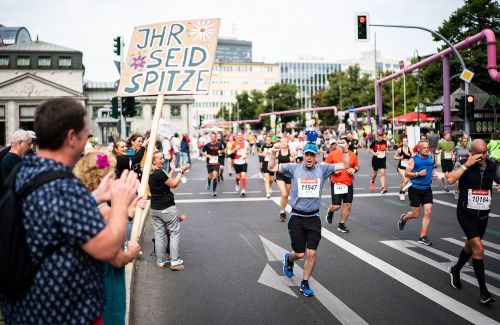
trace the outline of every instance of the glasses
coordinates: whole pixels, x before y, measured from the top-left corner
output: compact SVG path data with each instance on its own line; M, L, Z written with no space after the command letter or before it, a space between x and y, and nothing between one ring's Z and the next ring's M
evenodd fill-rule
M31 146L33 143L31 141L21 140L21 142L24 142Z

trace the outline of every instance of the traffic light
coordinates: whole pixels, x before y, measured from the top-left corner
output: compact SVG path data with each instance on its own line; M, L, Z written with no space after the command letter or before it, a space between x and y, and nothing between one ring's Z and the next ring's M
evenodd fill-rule
M126 97L122 98L122 115L125 117L134 117L136 114L136 106L135 97Z
M118 102L118 97L113 97L111 101L111 105L112 109L111 115L113 118L117 118L119 117Z
M199 115L199 125L201 126L203 124L205 117L204 115Z
M459 116L461 119L465 119L465 96L457 96L459 97L455 97L455 109L457 109L458 110Z
M474 101L475 103L474 96L472 95L467 95L466 98L466 103L467 119L469 120L473 120L474 118Z
M366 14L357 14L356 17L356 40L359 41L368 41L369 34L368 29L368 15Z
M114 41L114 48L113 52L116 53L117 56L120 56L121 52L121 37L117 37L113 39Z

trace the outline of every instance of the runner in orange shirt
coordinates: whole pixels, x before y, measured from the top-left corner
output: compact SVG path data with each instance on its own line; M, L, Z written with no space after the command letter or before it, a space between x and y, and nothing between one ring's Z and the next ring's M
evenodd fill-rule
M242 131L237 133L236 141L234 141L231 148L229 152L230 154L234 152L234 166L236 177L235 179L236 183L235 191L239 191L239 185L241 180L241 196L246 196L246 183L247 163L247 159L249 152L250 148L248 142L244 140Z
M326 220L328 224L332 224L334 211L338 210L343 202L344 206L341 215L337 230L344 233L348 233L350 231L344 226L350 214L353 198L353 183L354 173L359 172L359 167L357 155L353 151L348 151L350 164L348 169L335 172L331 177L331 188L332 202L327 211ZM343 161L343 156L342 151L336 148L335 144L332 144L331 150L325 160L325 163L338 163ZM342 146L346 145L346 141L344 139L340 139L337 145Z

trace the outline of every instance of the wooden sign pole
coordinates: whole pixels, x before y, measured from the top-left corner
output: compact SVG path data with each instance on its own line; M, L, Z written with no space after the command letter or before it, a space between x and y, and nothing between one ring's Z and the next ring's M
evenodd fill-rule
M159 94L157 98L151 130L150 136L150 140L148 144L145 163L143 168L141 182L138 191L138 196L144 196L145 194L152 167L152 163L153 155L155 151L155 147L158 130L159 121L161 116L163 106L164 98L164 94ZM142 222L143 210L139 207L137 207L135 213L133 226L130 241L137 242L138 236L139 228Z

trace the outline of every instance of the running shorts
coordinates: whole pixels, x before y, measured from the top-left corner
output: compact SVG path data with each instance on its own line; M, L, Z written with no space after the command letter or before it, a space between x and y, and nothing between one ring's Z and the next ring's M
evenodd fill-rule
M236 174L240 174L241 172L245 172L246 174L247 170L247 163L243 164L234 164L234 169Z
M448 172L452 172L454 167L452 160L448 160L442 159L441 162L442 171L443 173Z
M219 166L218 164L216 165L207 165L207 170L209 175L210 174L215 171L215 172L219 172Z
M268 168L268 161L264 161L262 164L262 171L263 173L267 173L271 175L272 176L274 176L274 172L269 171Z
M320 218L318 215L310 217L303 217L292 214L289 220L288 225L288 229L290 237L292 249L297 253L304 253L306 248L316 250L318 246L321 239L321 223Z
M287 184L291 184L291 178L289 178L285 176L281 173L276 173L276 180L279 181L283 181Z
M224 166L225 164L225 157L223 156L219 156L219 159L218 157L219 164L220 166Z
M426 204L431 204L433 203L433 199L432 190L430 187L424 190L415 188L414 187L410 187L408 191L408 195L410 203L410 206L414 207L418 207L423 206Z
M372 166L373 170L378 171L376 170L382 169L386 169L386 158L381 159L376 157L372 157Z
M465 211L462 208L458 207L456 211L458 221L468 240L477 237L483 238L487 225L488 221L488 217L483 218L479 219L476 216Z
M332 205L341 205L343 201L343 203L352 203L353 199L353 186L352 184L348 186L348 192L343 194L334 194L334 187L335 183L331 183L331 187Z

